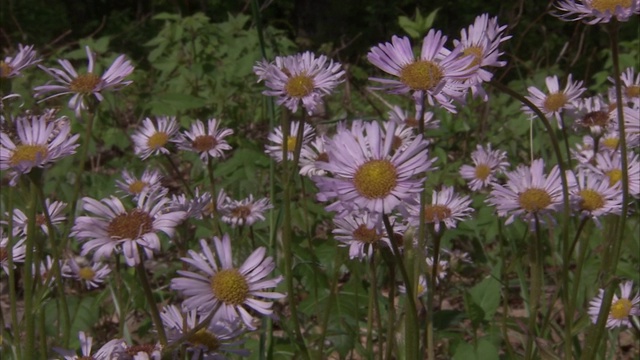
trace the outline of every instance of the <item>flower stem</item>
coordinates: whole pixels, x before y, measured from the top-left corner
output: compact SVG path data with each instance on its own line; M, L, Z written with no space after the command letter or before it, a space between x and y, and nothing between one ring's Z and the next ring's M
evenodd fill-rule
M35 247L36 216L37 200L37 190L36 186L33 182L29 182L30 190L30 198L28 206L28 214L27 237L25 245L24 278L24 306L25 336L24 359L34 359L35 329L34 315L37 311L33 306L34 297L33 295L34 287L34 278L33 271Z
M405 328L406 330L405 339L406 359L418 359L418 345L419 329L417 321L417 311L415 293L413 283L410 278L403 262L403 258L395 239L393 228L390 222L388 215L383 214L382 218L392 247L393 255L400 270L402 279L405 284L408 303L409 308L405 317L407 324ZM389 264L390 267L395 265L393 264Z
M151 313L152 320L156 328L160 342L164 348L167 346L167 338L164 329L163 323L156 303L153 294L150 283L147 276L143 257L144 249L138 244L138 250L140 258L138 264L136 264L136 273L137 273Z

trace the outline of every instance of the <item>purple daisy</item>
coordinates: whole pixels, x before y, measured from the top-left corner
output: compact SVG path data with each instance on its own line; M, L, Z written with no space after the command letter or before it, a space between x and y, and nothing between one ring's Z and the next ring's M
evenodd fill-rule
M225 233L221 239L214 236L213 240L218 257L219 264L215 259L210 247L204 239L199 241L203 252L199 253L189 250L189 257L181 258L183 262L195 268L200 272L178 270L179 277L172 279L170 288L181 292L186 298L182 306L188 310L196 310L206 314L217 308L221 319L231 321L240 317L248 329L255 329L254 318L247 310L246 306L264 315L269 316L273 313L271 302L257 299L257 298L276 299L283 298L283 294L263 290L276 287L282 280L281 276L270 279L263 279L275 269L275 263L271 257L266 257L266 248L260 247L253 252L238 269L233 266L230 238Z
M209 162L209 158L219 158L223 156L225 151L231 150L231 147L224 138L233 134L233 130L226 128L218 129L219 123L214 117L208 120L206 129L203 122L199 120L192 124L190 131L186 131L179 136L178 145L180 149L199 153L200 159L205 163Z
M88 67L86 73L78 74L69 61L64 59L58 60L63 69L49 68L39 65L41 69L54 78L58 85L47 85L39 86L34 88L35 94L38 97L48 93L55 93L40 101L44 101L59 96L69 94L73 94L68 104L69 108L74 110L77 117L79 117L82 110L87 110L86 97L92 94L99 101L105 100L102 94L103 91L116 91L130 84L132 82L124 79L133 72L134 68L124 55L119 55L103 75L99 76L94 73L94 55L88 46L85 47L88 60Z
M160 251L160 240L157 232L162 232L172 238L176 226L183 220L185 213L181 211L166 212L166 207L170 200L160 194L142 192L137 201L137 207L127 210L119 199L113 196L100 201L87 197L83 198L83 209L94 216L78 216L71 235L84 242L81 255L86 255L94 250L94 262L109 257L115 251L121 251L124 255L127 265L134 266L140 262L139 246L141 247L147 258L152 258L154 252Z

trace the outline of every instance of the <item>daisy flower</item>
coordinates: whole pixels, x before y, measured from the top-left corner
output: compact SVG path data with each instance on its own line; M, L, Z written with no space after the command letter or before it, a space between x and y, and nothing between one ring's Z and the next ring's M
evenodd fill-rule
M555 5L559 12L553 14L564 21L570 21L585 20L586 23L591 25L599 23L608 23L615 17L616 21L624 22L628 21L634 14L640 14L640 0L614 0L610 1L594 0L561 0Z
M16 139L12 139L5 131L0 133L0 170L9 170L12 175L10 185L15 186L20 175L29 173L34 168L44 168L60 159L75 153L77 146L76 142L79 136L75 135L69 137L70 127L68 123L61 128L56 136L52 136L56 125L52 123L47 123L45 118L40 115L27 118L17 118L16 123Z
M337 85L344 81L345 72L342 68L340 63L335 63L323 55L316 57L311 51L284 57L276 57L275 62L270 63L265 61L259 62L253 68L254 72L258 77L258 82L264 81L269 90L262 91L264 95L277 97L277 105L283 105L295 113L299 107L300 101L310 115L314 113L321 101L322 96L330 94Z
M595 166L591 165L588 165L591 170L604 176L608 177L610 186L618 188L619 192L622 186L622 178L623 174L622 169L622 160L619 152L600 152L596 154L595 161ZM628 171L628 190L631 195L635 197L640 197L640 155L631 153L628 156Z
M147 344L129 345L123 342L123 347L122 351L117 358L119 360L162 360L162 346L158 343L154 344L146 343Z
M511 36L503 36L502 32L506 29L507 25L499 26L497 22L497 17L490 18L488 14L483 14L476 17L475 21L466 29L461 30L461 39L452 41L455 47L462 46L461 56L473 56L473 61L471 65L478 66L477 71L464 81L469 84L472 92L474 96L480 96L484 101L488 101L488 96L481 86L482 82L489 82L492 78L492 73L485 69L489 67L503 67L507 63L498 59L503 53L498 51L498 46L503 42L511 38Z
M328 162L328 156L325 149L325 144L328 140L324 135L316 137L313 141L311 141L301 148L299 163L300 169L299 174L303 176L322 176L326 174L325 170L320 169L316 166L317 162Z
M443 280L446 278L448 269L449 269L449 265L448 261L444 260L439 260L437 265L435 269L437 273L436 280L437 285L441 280ZM434 269L434 261L433 257L426 257L427 269L427 273L431 276Z
M333 232L335 239L344 245L349 247L349 255L350 259L370 259L376 248L383 247L391 248L392 246L382 220L382 216L378 213L372 213L365 211L357 211L345 215L345 216L334 218L334 222L335 228ZM398 228L398 234L403 233L402 229ZM396 228L393 233L396 234Z
M119 189L127 195L131 195L134 200L144 192L158 192L164 190L161 183L162 177L161 172L156 169L147 168L143 173L139 179L126 169L121 172L123 180L124 181L116 180L116 184Z
M393 137L383 135L395 132L395 123L388 122L381 126L377 121L359 125L354 124L351 129L342 128L326 145L329 163L319 163L318 167L326 171L333 177L322 177L318 176L313 178L319 189L317 197L319 201L326 201L337 197L337 202L327 208L328 211L343 209L348 210L366 210L372 212L389 213L403 201L412 199L413 195L421 192L424 178L422 174L431 169L434 159L428 157L428 142L420 135L411 141L404 150L393 153Z
M273 205L271 205L268 198L263 198L258 200L254 200L253 195L249 195L249 197L245 199L237 201L233 200L228 201L218 206L222 221L230 225L235 228L237 226L250 226L259 221L264 221L265 219L264 213L269 209L273 208Z
M547 118L553 117L557 120L559 128L562 128L562 114L575 111L580 95L587 89L582 86L583 82L579 81L573 82L571 73L569 75L565 89L561 91L557 75L546 77L547 94L533 86L528 87L528 91L529 95L525 97L544 113ZM527 106L523 106L522 110L533 118L536 114Z
M471 155L474 165L462 165L459 172L462 178L468 181L469 188L473 191L478 191L488 186L492 183L496 181L496 175L503 172L509 164L506 160L506 152L504 151L491 149L491 144L487 144L486 148L478 144L475 151L473 151Z
M423 296L426 295L427 291L427 283L426 278L424 275L420 274L418 278L418 285L416 293L416 297L418 298ZM406 286L404 284L400 284L398 287L399 293L406 294L407 292Z
M578 161L578 168L583 167L587 167L595 161L595 156L594 141L591 136L584 136L582 144L578 143L575 145L575 149L570 149L572 158Z
M0 228L0 265L7 275L9 272L9 255L10 251L13 263L23 263L25 258L26 245L25 244L26 238L20 238L11 246L9 242L10 238L3 236L2 228Z
M171 142L176 142L177 140L175 136L178 131L179 127L175 117L160 116L156 118L156 122L149 118L144 118L142 125L132 136L135 154L145 161L150 155L169 154L169 150L165 147Z
M633 281L625 281L619 285L620 291L620 296L614 293L609 313L607 318L606 327L610 329L617 327L632 327L629 318L632 316L640 316L640 293L636 293L635 296L632 296ZM598 295L594 299L590 301L588 312L593 323L596 324L600 310L602 306L603 298L605 293L604 289L599 289Z
M213 239L219 263L215 259L210 247L204 239L199 241L203 252L198 254L194 250L189 250L189 257L180 258L183 262L195 268L200 272L178 270L179 277L172 279L171 288L180 292L187 297L182 306L188 310L195 310L205 313L209 313L219 306L218 312L222 320L233 321L239 317L249 329L255 329L254 318L249 313L245 307L251 308L261 314L271 316L273 303L256 298L277 299L283 298L283 294L263 290L276 287L282 280L281 276L265 280L264 278L275 269L275 263L271 257L265 257L266 251L265 247L260 247L253 252L239 268L233 267L230 239L225 233L221 239L214 236Z
M637 110L640 106L640 73L636 74L633 67L629 67L620 75L622 86L622 95L623 99L627 104L631 104ZM610 77L607 79L615 85L615 79Z
M104 283L111 271L108 265L96 262L92 264L88 263L83 257L80 262L77 262L75 258L72 257L67 260L62 276L68 278L72 278L83 284L87 289L98 288Z
M251 353L248 350L239 348L245 341L237 339L244 333L242 328L238 326L238 322L219 321L214 318L207 326L188 337L185 341L187 345L187 351L193 353L192 359L215 360L227 359L222 355L228 353L240 356L247 356ZM165 307L160 315L167 334L168 340L170 344L182 339L183 336L201 322L205 320L206 316L198 315L195 310L184 313L176 306L170 305Z
M282 131L282 127L278 125L273 131L269 133L268 138L271 144L265 146L265 151L267 154L278 162L282 162L283 158L283 151L284 135ZM290 124L290 129L289 134L286 138L287 148L287 156L288 160L294 160L294 154L298 141L298 130L301 122L296 121L292 121ZM315 130L308 123L304 123L303 133L301 141L302 149L312 140L315 135Z
M421 54L417 59L414 55L409 38L393 36L391 43L380 44L372 48L366 57L374 65L389 74L399 78L395 80L374 77L369 80L382 84L378 87L373 88L396 94L403 94L411 92L421 92L425 97L430 105L439 104L450 112L455 112L455 106L451 103L452 99L462 100L468 87L463 81L474 74L478 66L473 64L474 56L460 56L463 47L458 46L452 51L447 50L444 46L448 38L432 28L424 39Z
M160 240L157 232L163 232L169 237L173 236L175 228L184 218L185 213L181 211L166 211L169 199L157 194L144 192L138 197L137 207L127 210L119 199L113 196L100 201L87 197L83 198L83 209L93 216L81 216L77 218L71 235L84 242L81 253L82 257L95 250L93 260L99 261L110 256L115 251L121 251L124 255L127 265L134 266L140 262L139 245L148 259L153 257L153 253L160 250Z
M93 338L81 330L78 334L78 336L80 343L81 355L78 355L75 350L68 350L57 348L53 348L54 351L63 356L64 360L81 360L85 359L100 360L111 360L118 357L123 350L123 345L124 341L121 339L115 339L108 342L104 345L94 354L92 354Z
M18 53L14 56L9 56L0 62L0 78L6 79L19 76L23 70L40 62L41 60L36 58L36 51L33 49L34 45L24 46L22 44L18 44Z
M588 129L593 136L598 136L605 131L614 127L617 121L617 117L611 109L608 103L600 96L593 96L578 102L577 110L576 110L574 126L578 128L582 127Z
M187 131L179 135L178 146L180 149L199 153L200 159L206 164L208 161L209 157L215 158L219 158L223 156L225 151L231 150L231 147L224 138L233 134L233 130L226 128L218 129L219 123L215 118L209 119L206 129L203 122L199 120L192 124L191 131Z
M58 60L63 69L49 68L39 65L41 69L54 78L58 85L47 85L39 86L34 88L35 96L38 97L48 93L55 93L41 101L68 94L73 94L68 104L69 108L74 110L77 117L79 117L82 110L87 110L86 98L92 93L100 103L104 98L101 92L108 91L116 91L128 85L133 81L124 80L134 69L129 60L125 60L125 55L119 55L103 75L99 76L94 73L94 56L89 47L85 47L88 60L88 67L86 73L78 74L69 61L64 59Z
M469 196L461 196L454 193L453 187L443 186L441 191L433 191L431 204L424 205L424 222L427 224L434 224L434 228L436 232L440 232L440 224L443 223L448 229L455 228L458 222L470 217L470 215L474 210L469 206L472 201ZM417 228L421 221L420 216L419 193L414 203L405 205L406 212L408 213L407 218L410 224Z
M211 205L212 201L212 195L208 192L200 193L200 189L196 188L192 198L189 200L185 194L173 195L169 207L169 211L181 211L186 212L185 219L190 218L201 219L206 211L207 207Z
M393 106L392 109L388 113L388 117L390 121L407 126L413 129L418 129L419 125L419 122L417 118L419 112L416 108L415 115L411 115L408 111L406 113L400 106ZM440 121L434 118L434 113L426 110L423 114L424 128L425 130L430 129L436 129L440 126Z
M577 211L584 216L591 217L598 226L600 226L599 217L608 214L613 214L620 215L622 204L622 193L616 188L610 186L609 179L581 167L577 173L568 172L568 179L570 192Z
M62 223L66 220L66 216L62 213L68 204L58 201L52 201L49 199L45 199L45 203L51 222L54 227ZM14 209L13 218L13 228L14 236L21 235L25 235L26 237L29 219L20 209ZM48 235L49 231L46 219L46 215L43 213L38 213L35 220L36 226L40 227L43 232ZM3 220L1 223L6 224Z
M541 221L543 216L558 210L562 203L562 190L560 182L560 169L555 165L548 175L544 175L544 161L540 159L535 159L530 167L521 165L514 171L506 172L507 182L505 186L496 183L492 184L493 188L487 200L488 203L496 207L498 215L502 217L508 217L505 224L511 224L516 216L522 216L525 221L533 225L536 217Z

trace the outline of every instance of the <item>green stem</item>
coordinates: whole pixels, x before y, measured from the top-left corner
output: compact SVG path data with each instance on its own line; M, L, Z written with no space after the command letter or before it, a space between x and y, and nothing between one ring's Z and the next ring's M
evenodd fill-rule
M618 33L619 23L615 20L610 23L610 40L611 47L615 84L619 137L619 148L621 160L621 164L622 176L621 180L622 186L622 202L621 215L618 219L618 233L614 245L612 267L608 270L609 274L615 274L617 269L617 264L620 257L621 246L624 240L624 235L629 203L629 181L626 136L624 117L624 106L622 96L622 86L620 76L618 37Z
M403 262L403 258L395 239L393 228L387 215L383 214L382 218L392 247L393 255L399 268L403 282L405 283L407 295L407 299L409 303L409 308L405 318L407 323L409 323L406 328L409 332L405 334L406 355L407 359L418 359L418 346L419 328L417 322L417 311L414 287ZM395 265L389 264L390 267Z
M393 352L395 339L395 296L396 285L395 276L395 267L389 267L389 295L388 293L389 304L387 326L386 344L385 359L392 359Z
M69 310L67 305L64 285L62 279L63 279L60 267L60 263L62 256L62 252L60 248L60 243L56 236L56 230L52 223L50 215L47 207L43 190L41 184L36 184L41 205L45 218L48 231L49 240L52 245L53 259L52 271L55 276L56 281L57 290L60 295L57 298L59 302L61 310L61 317L58 325L62 329L61 333L63 334L61 343L64 347L68 346L70 334L70 319Z
M25 311L24 313L25 327L24 359L34 359L35 329L34 315L37 311L33 306L34 277L33 274L34 266L35 239L36 227L37 189L34 183L30 181L30 200L28 206L28 214L27 237L25 247L24 276L24 305Z
M167 338L165 333L163 324L153 293L144 265L144 259L143 257L144 249L138 244L139 262L136 266L136 273L137 273L151 313L151 317L158 333L159 340L163 347L167 347Z
M6 248L7 253L7 257L9 284L9 289L10 307L12 328L19 329L17 310L16 279L15 272L15 268L13 260L13 248L15 244L13 236L13 216L8 216L8 240ZM9 190L7 205L10 214L14 214L14 205L13 200L14 192ZM22 350L21 346L17 346L17 358L21 358Z
M290 181L292 178L291 174L295 169L296 164L291 165L288 156L288 142L286 138L290 132L289 122L287 118L283 118L281 128L282 128L283 138L282 148L283 152L283 165L285 176L285 181L283 193L283 209L284 213L282 230L283 248L283 254L285 266L285 280L289 305L292 316L291 319L296 339L296 345L300 350L304 358L308 360L310 356L306 346L304 337L302 335L298 318L297 305L296 290L294 286L293 271L292 237L291 210L291 192L294 184Z
M565 358L569 360L573 358L572 353L573 353L572 348L573 317L577 298L576 297L581 274L582 260L583 251L587 248L585 243L582 247L578 263L579 268L575 275L573 286L572 296L571 297L568 291L569 287L569 270L570 262L566 260L563 264L562 288L565 321L564 334L564 344ZM584 216L579 225L567 255L566 258L571 259L573 252L582 232L583 229L589 218Z
M65 234L61 238L61 247L62 249L66 248L68 236L69 232L75 221L77 205L81 192L83 183L82 176L85 169L85 165L87 158L89 145L91 141L92 130L96 114L95 115L96 107L90 105L89 107L85 132L79 153L78 165L76 171L73 195L69 204L70 208L68 222L69 226Z
M534 352L533 347L534 339L537 334L536 326L537 324L537 317L541 293L543 286L543 265L544 259L542 251L542 244L541 231L539 221L537 214L534 214L535 228L536 235L530 249L530 277L531 281L529 303L529 325L528 334L525 352L525 359L533 359Z
M380 311L379 307L378 290L377 281L376 258L377 251L373 253L369 263L370 267L371 287L372 291L370 295L373 297L374 315L374 319L376 323L377 331L377 335L379 351L378 354L381 358L383 354L382 347L383 349L383 331L382 327Z
M326 358L323 353L324 349L324 344L326 336L328 324L331 316L331 310L336 299L336 295L338 291L338 286L340 282L340 269L344 261L344 252L337 252L336 256L336 260L334 264L334 269L330 289L329 299L328 300L327 307L324 311L324 316L322 322L320 326L320 333L318 343L318 360L322 360Z

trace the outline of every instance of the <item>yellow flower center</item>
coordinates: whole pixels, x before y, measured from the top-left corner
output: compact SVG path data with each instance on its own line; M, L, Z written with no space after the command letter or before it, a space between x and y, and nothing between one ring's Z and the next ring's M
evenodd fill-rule
M95 275L95 271L90 267L83 267L79 270L78 274L81 279L86 280L90 280L94 279Z
M196 137L192 144L193 147L196 151L200 152L204 152L208 151L212 149L217 145L217 141L216 140L213 136L209 135L201 135Z
M520 207L528 212L536 212L544 209L551 204L552 200L550 195L543 189L534 188L530 188L519 194L519 200Z
M244 276L237 269L226 269L218 272L212 277L210 285L216 298L228 305L239 305L245 302L249 293L249 286Z
M156 150L166 145L169 139L169 137L167 133L163 132L156 132L148 138L147 142L147 146L152 149Z
M436 87L440 82L444 76L443 72L439 66L433 62L424 60L420 60L407 65L400 70L400 81L413 90L420 90L427 91Z
M598 192L592 189L584 189L579 192L581 199L580 203L581 205L581 209L592 212L603 207L605 203L603 196Z
M240 206L233 208L231 211L231 216L235 218L246 219L251 213L251 208L248 206Z
M631 300L622 298L613 303L610 310L610 314L614 319L619 320L625 319L629 316L632 305Z
M632 85L625 88L625 95L629 98L636 98L640 97L640 86L636 85Z
M483 181L487 179L491 173L491 169L488 165L484 164L477 164L475 168L475 178Z
M139 180L137 180L130 184L128 188L130 193L135 194L140 194L149 184L146 182Z
M288 136L287 139L287 151L291 153L293 153L297 144L297 137L295 136Z
M313 91L314 87L314 80L310 77L303 73L289 78L285 86L285 91L289 96L293 97L300 98L304 97L308 95Z
M17 166L24 162L37 163L35 162L41 161L48 155L48 151L47 147L43 145L38 145L22 144L16 146L16 148L11 155L9 162L11 166Z
M360 224L358 228L353 231L352 234L355 240L365 243L370 244L374 244L379 241L382 237L382 235L378 233L375 229L371 229L367 228L365 224Z
M475 58L469 66L469 68L473 67L477 65L480 65L482 60L483 54L483 50L481 47L477 46L470 46L472 47L465 48L463 51L463 55L466 56L472 56Z
M109 224L107 227L107 232L112 239L137 239L142 235L151 232L153 229L153 219L145 212L139 209L135 209L126 213L117 215Z
M9 65L3 61L0 61L0 78L7 78L9 75L13 70L13 68Z
M91 73L87 73L85 74L81 74L76 78L72 80L69 86L70 90L74 92L84 94L88 94L92 93L100 82L101 78L95 74Z
M46 216L43 214L38 214L37 213L35 222L37 226L42 226L46 224Z
M561 92L557 93L549 94L546 98L544 102L543 107L548 111L552 112L559 111L567 102L567 98L565 94Z
M616 150L618 146L619 142L619 138L615 137L610 137L603 140L602 141L602 145L611 150Z
M613 169L606 172L606 174L609 178L610 187L611 186L613 186L617 184L622 178L622 170L620 169Z
M453 214L450 208L444 205L437 204L435 205L426 205L425 207L424 216L425 222L430 223L439 222L444 219L448 218Z
M593 111L595 112L590 112L584 115L581 122L584 127L601 126L603 127L608 125L610 118L608 112L602 111Z
M220 343L217 337L213 334L205 329L200 329L194 334L189 337L188 340L191 344L196 345L201 345L207 348L208 352L214 352L220 347Z
M602 13L608 11L612 13L614 12L617 6L619 6L624 9L630 8L633 0L591 0L591 7L596 10Z
M372 160L360 166L356 172L353 179L354 185L359 194L369 199L377 199L386 197L395 187L397 183L397 171L393 164L387 160Z

